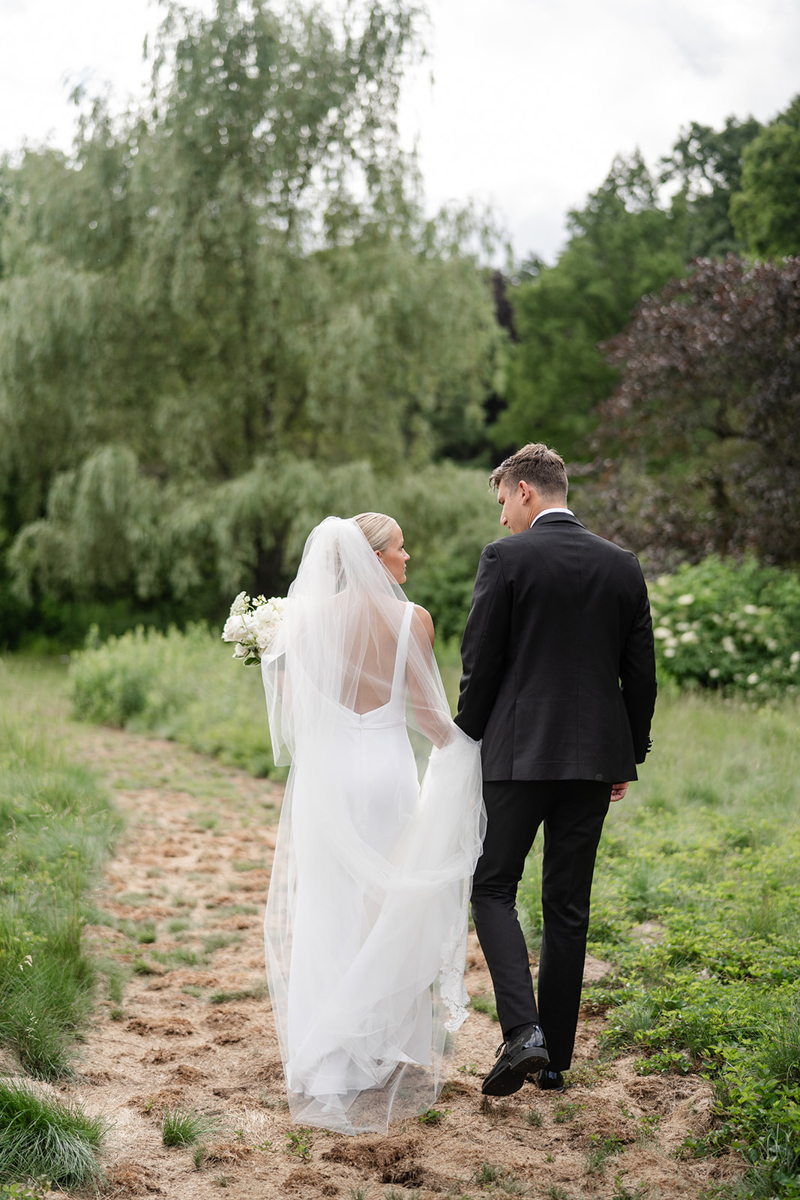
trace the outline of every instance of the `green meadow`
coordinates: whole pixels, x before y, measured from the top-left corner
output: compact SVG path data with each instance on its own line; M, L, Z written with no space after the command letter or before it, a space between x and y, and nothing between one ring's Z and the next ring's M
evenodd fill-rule
M800 1196L800 715L795 704L758 709L703 696L672 692L658 700L653 750L624 800L611 806L598 856L590 928L589 952L613 964L611 975L589 990L589 1005L607 1015L604 1054L633 1053L641 1074L698 1072L713 1082L717 1116L711 1133L684 1146L687 1154L706 1155L737 1146L751 1165L740 1195L759 1198ZM533 949L541 933L539 846L530 856L519 909Z
M682 1154L713 1155L737 1147L749 1169L734 1195L760 1200L800 1196L800 714L794 699L756 705L668 685L658 699L652 752L624 801L611 807L597 861L589 951L610 964L610 973L587 993L588 1005L606 1016L603 1055L632 1054L640 1073L701 1074L711 1081L716 1097L715 1121L707 1136L686 1141ZM204 629L188 635L131 634L75 659L68 682L64 669L25 659L5 661L3 681L0 819L3 823L0 1043L28 1075L52 1079L67 1073L98 988L98 967L82 950L80 933L92 882L116 832L117 821L93 775L71 762L58 737L69 691L75 716L168 736L260 775L272 769L259 672L230 661L229 650ZM518 906L533 951L541 934L539 843L530 856ZM454 644L440 648L441 671L452 702L458 688L458 656Z

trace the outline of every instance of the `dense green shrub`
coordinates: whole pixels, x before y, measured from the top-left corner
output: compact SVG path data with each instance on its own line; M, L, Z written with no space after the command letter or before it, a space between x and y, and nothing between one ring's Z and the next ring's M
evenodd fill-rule
M85 649L73 656L70 673L73 708L78 718L156 734L188 745L194 750L216 756L226 764L241 767L260 777L274 771L260 671L231 661L231 646L222 643L217 633L198 623L181 632L172 626L166 633L141 627L101 644L94 630Z
M684 566L672 575L661 576L650 588L659 676L670 677L683 685L717 688L728 694L746 694L757 699L795 692L800 684L800 577L792 571L761 567L752 558L740 564L711 557L696 566Z

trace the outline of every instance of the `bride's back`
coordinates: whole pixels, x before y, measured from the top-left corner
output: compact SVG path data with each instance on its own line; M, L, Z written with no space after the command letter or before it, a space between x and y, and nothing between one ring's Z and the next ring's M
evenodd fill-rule
M344 592L337 600L343 611L346 649L340 703L360 716L388 705L391 699L400 637L406 604L398 600L378 604L369 597L346 596Z

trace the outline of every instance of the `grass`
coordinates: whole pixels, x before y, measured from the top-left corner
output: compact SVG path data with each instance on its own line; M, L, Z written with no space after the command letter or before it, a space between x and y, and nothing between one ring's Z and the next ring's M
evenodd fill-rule
M470 998L470 1004L474 1011L480 1012L489 1016L494 1021L498 1021L497 1010L495 1000L493 995L477 995Z
M28 1075L51 1080L70 1074L75 1042L91 1013L99 967L85 952L82 937L83 923L92 916L87 897L121 824L90 771L69 761L51 735L52 716L6 664L0 663L0 1000L0 1045L11 1051Z
M789 702L763 709L747 708L700 695L671 695L660 699L654 729L654 750L625 799L611 808L598 855L589 936L589 952L613 964L612 976L587 990L589 1004L609 1014L605 1053L637 1051L639 1072L702 1073L713 1081L716 1099L715 1129L703 1138L688 1141L688 1152L714 1154L738 1145L751 1168L737 1196L800 1195L800 833L800 712ZM529 858L520 894L520 910L529 938L540 933L541 850L536 847Z
M138 628L101 645L96 639L84 650L74 655L70 671L73 708L77 718L149 733L180 742L201 753L212 755L228 766L241 767L256 776L285 777L285 770L274 768L260 672L232 661L230 647L204 625L195 625L182 634L173 628L166 633Z
M162 1120L162 1142L165 1147L172 1148L186 1147L203 1142L217 1128L218 1122L213 1116L191 1109L182 1109L178 1106L173 1109L166 1107Z
M18 1183L31 1177L44 1178L60 1187L74 1189L97 1183L102 1178L97 1156L106 1132L106 1122L101 1118L87 1116L77 1105L69 1105L51 1096L34 1092L28 1085L0 1081L0 1184Z

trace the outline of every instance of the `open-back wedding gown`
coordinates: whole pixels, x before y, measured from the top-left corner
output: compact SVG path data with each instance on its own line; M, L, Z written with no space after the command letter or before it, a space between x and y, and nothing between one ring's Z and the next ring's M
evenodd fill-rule
M350 1133L387 1129L388 1121L426 1110L437 1097L447 1036L465 1019L467 1000L463 980L470 881L480 849L483 825L479 747L453 725L428 638L416 611L380 563L356 523L329 517L310 535L279 633L262 665L275 755L292 763L281 817L265 922L268 981L294 1120ZM416 757L408 734L415 728Z

